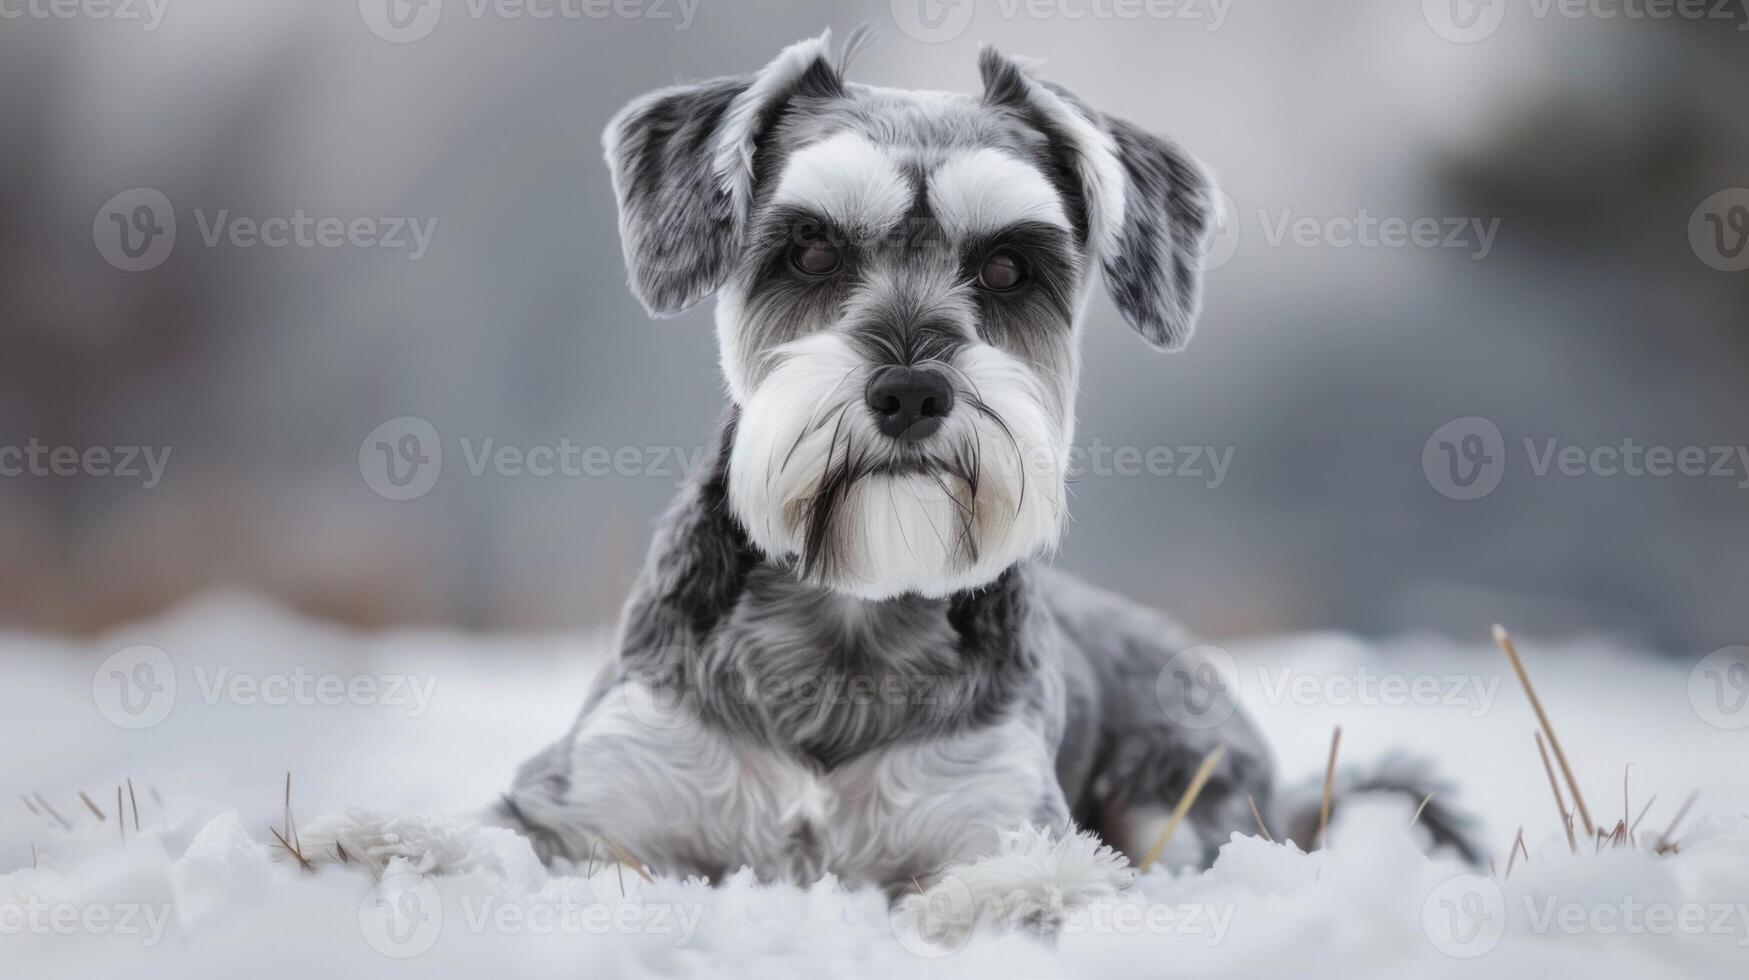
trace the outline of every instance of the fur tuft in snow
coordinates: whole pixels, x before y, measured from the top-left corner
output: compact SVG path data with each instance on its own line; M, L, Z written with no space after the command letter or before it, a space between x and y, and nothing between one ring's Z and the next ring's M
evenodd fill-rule
M984 926L1008 931L1026 930L1048 936L1071 917L1096 905L1113 902L1135 877L1125 857L1088 832L1078 831L1060 837L1045 828L1029 827L1003 833L997 854L981 861L951 865L925 891L900 897L894 911L894 932L909 944L963 945L971 932Z

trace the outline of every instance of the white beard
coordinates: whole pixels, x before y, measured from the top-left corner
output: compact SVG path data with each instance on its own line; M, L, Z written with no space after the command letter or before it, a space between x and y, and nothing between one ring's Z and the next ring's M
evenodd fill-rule
M777 349L773 368L743 402L730 462L729 503L756 545L773 557L820 555L801 569L809 580L868 600L913 593L935 598L990 583L1007 567L1054 547L1063 527L1068 425L1048 411L1049 393L1035 373L1021 361L991 346L978 344L963 350L947 373L955 385L959 404L940 431L924 443L930 461L976 458L977 490L951 467L929 466L922 471L883 472L880 464L900 458L900 448L876 430L862 399L870 367L839 333L822 331ZM809 533L819 498L852 460L875 469L839 485L831 518ZM973 392L1002 423L973 408Z

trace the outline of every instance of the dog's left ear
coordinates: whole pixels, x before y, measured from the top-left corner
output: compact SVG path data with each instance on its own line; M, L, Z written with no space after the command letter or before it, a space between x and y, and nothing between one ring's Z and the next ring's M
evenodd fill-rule
M830 32L792 45L759 72L663 89L632 101L611 120L603 135L603 145L619 207L621 239L633 291L653 316L677 315L717 289L733 269L754 190L754 169L759 140L795 98L828 98L843 94L842 75L829 58Z
M1188 342L1200 309L1201 263L1218 216L1213 182L1198 163L1171 142L1091 110L1066 90L1034 78L1015 62L986 46L978 59L986 104L1008 108L1046 136L1055 162L1053 179L1068 186L1082 210L1077 227L1101 262L1109 291L1119 311L1134 329L1156 348L1178 350Z

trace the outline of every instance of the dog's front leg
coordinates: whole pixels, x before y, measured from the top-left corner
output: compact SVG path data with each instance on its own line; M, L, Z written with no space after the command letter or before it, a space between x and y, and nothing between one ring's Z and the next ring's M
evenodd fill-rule
M1112 903L1135 876L1124 856L1099 840L1096 835L1059 824L1055 827L1025 826L1001 833L995 853L979 859L951 864L913 886L896 900L893 913L895 930L902 941L946 949L958 948L976 931L1024 932L1050 939L1073 916L1101 903Z
M521 766L498 816L530 837L542 858L585 859L603 847L625 851L657 871L718 876L764 853L746 843L742 829L766 827L752 812L762 793L787 793L790 770L743 763L721 732L726 715L744 708L744 702L718 696L735 688L709 676L717 626L732 613L757 554L727 507L725 480L736 421L732 413L719 429L709 455L669 509L625 609L615 660L600 675L571 733Z
M1072 915L1095 904L1113 900L1134 878L1126 859L1091 833L1074 828L1060 783L1056 781L1049 742L1036 718L1021 716L984 729L891 750L879 758L854 764L844 778L855 778L871 795L905 799L903 826L852 826L865 839L901 839L906 853L887 856L891 866L923 869L891 880L894 930L903 941L932 947L963 942L975 929L988 928L1051 935ZM896 806L867 806L858 812L893 815Z

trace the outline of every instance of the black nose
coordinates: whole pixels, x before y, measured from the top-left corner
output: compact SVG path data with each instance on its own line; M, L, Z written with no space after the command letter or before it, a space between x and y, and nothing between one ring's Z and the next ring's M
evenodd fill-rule
M939 371L926 368L890 367L882 370L872 381L866 390L866 400L882 434L908 441L924 439L937 432L954 405L953 388Z

